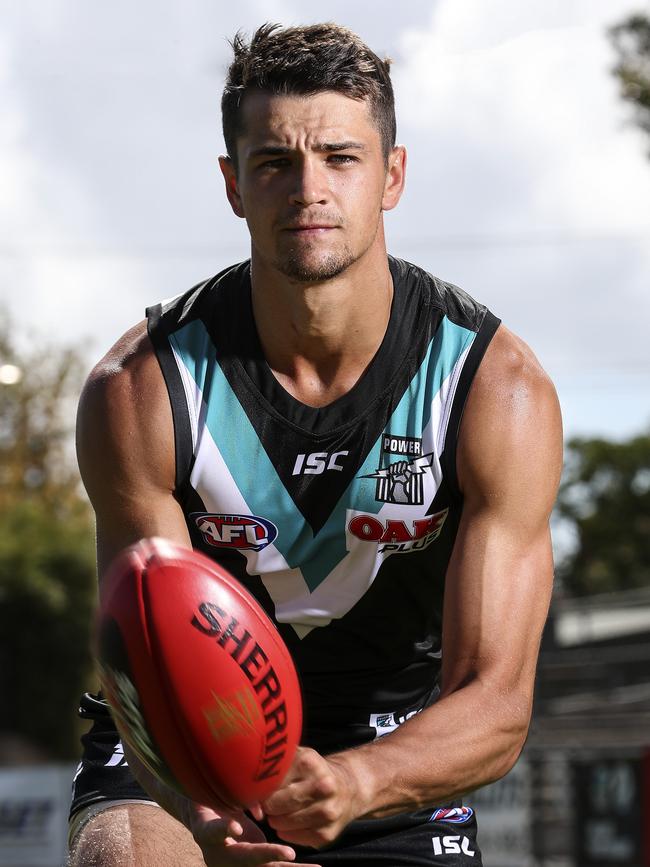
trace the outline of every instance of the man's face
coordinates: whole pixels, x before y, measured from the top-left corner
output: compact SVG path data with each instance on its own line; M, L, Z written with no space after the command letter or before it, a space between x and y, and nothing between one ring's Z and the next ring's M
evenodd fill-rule
M254 262L273 269L298 282L314 282L333 278L359 259L377 242L382 212L397 205L403 182L403 149L394 149L390 156L388 170L382 152L380 135L370 116L367 103L327 91L310 96L279 96L261 92L247 93L243 106L244 131L237 143L238 169L236 173L229 160L221 160L229 200L237 215L246 218L251 236Z

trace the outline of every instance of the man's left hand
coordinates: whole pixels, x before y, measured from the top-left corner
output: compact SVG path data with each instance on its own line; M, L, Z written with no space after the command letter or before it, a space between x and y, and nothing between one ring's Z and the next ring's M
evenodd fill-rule
M319 848L332 842L352 820L359 816L361 803L358 781L344 761L336 757L325 758L310 748L299 748L290 770L281 787L261 804L268 822L284 841Z

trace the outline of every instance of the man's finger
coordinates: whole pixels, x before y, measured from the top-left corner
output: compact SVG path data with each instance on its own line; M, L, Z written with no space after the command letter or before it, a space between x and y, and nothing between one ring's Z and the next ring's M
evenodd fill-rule
M331 824L331 816L321 804L313 804L304 809L289 813L273 816L269 816L267 820L269 825L278 833L297 831L318 828ZM292 839L292 842L297 842Z
M306 807L313 802L314 798L313 791L313 784L304 781L299 783L292 783L280 790L274 793L268 800L264 802L264 810L266 817L295 812Z
M292 847L286 845L271 843L252 843L236 841L226 842L225 846L229 863L235 864L240 862L247 867L251 865L260 865L260 867L271 867L274 863L283 864L290 863L297 867L302 867L295 864L296 853Z
M265 814L261 804L257 803L248 808L249 812L254 819L259 822L263 821L265 817Z

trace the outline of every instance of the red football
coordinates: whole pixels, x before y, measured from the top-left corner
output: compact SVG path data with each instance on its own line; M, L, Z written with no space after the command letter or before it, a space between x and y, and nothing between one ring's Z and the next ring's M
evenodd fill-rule
M301 736L302 710L300 686L293 662L274 624L249 592L223 568L202 554L161 539L144 539L121 552L102 581L95 646L103 692L109 703L120 735L153 774L194 800L208 806L246 807L264 798L277 788L288 770Z

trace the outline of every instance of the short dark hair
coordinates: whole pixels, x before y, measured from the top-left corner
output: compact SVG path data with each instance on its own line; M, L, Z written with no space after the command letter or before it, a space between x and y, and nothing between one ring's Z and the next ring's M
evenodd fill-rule
M381 59L352 31L333 22L283 28L278 24L266 23L258 29L248 44L240 30L232 41L234 57L228 71L221 105L224 138L228 154L236 166L236 145L238 136L243 132L242 105L245 94L253 90L285 95L290 94L310 95L323 91L335 91L357 100L368 100L371 115L380 133L385 161L396 141L396 125L393 90L390 78L390 59Z

